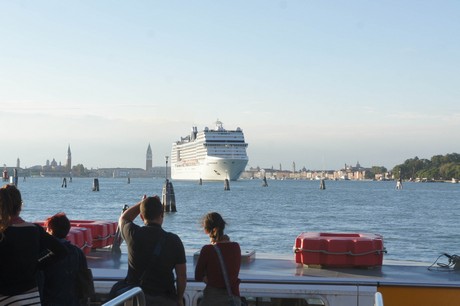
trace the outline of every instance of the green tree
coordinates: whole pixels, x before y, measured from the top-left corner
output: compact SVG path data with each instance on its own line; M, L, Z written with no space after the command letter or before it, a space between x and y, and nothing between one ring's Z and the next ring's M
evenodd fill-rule
M440 179L460 178L460 154L456 153L450 153L452 154L440 155L434 155L430 160L426 159L420 159L417 157L407 160L402 164L395 166L392 170L396 179L400 177L403 179L417 178Z
M372 166L370 170L368 171L366 171L366 179L374 179L377 174L383 174L387 172L387 170L385 167L381 166Z
M72 172L73 172L75 176L79 176L84 177L88 176L88 173L85 167L81 164L78 164L72 167Z

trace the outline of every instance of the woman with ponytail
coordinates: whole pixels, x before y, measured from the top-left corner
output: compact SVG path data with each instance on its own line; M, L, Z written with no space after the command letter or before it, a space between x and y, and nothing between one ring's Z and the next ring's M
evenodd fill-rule
M210 244L204 245L201 250L195 270L195 280L205 282L206 286L203 292L203 297L199 305L201 306L222 305L229 305L229 300L235 301L235 305L241 305L239 287L240 279L238 278L241 261L241 250L238 243L230 241L229 237L224 232L226 223L220 214L216 212L212 212L205 215L202 220L202 226L205 233L210 237ZM224 267L222 267L218 252L223 260Z

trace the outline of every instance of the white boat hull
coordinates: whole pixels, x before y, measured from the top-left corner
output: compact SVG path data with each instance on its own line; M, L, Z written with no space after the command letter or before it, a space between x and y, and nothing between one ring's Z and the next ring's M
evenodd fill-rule
M182 165L177 163L171 167L171 178L174 180L197 180L201 179L207 181L223 181L226 179L233 181L237 180L245 169L249 159L235 159L221 158L209 156L193 165Z

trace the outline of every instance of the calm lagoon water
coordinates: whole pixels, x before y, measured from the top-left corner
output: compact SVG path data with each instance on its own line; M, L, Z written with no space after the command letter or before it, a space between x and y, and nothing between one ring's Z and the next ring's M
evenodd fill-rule
M383 235L385 247L388 253L384 255L384 259L394 259L424 261L432 264L441 253L460 254L459 222L460 218L460 184L442 183L403 183L403 190L395 190L395 182L349 181L326 181L326 190L319 190L319 181L286 180L282 181L268 181L268 187L262 187L261 180L241 180L236 182L231 182L229 191L225 191L223 182L204 182L201 186L196 182L173 181L177 211L166 215L164 226L166 230L177 233L182 239L187 250L197 250L209 240L200 227L200 218L207 212L216 211L222 214L228 223L226 231L232 239L239 242L243 250L256 250L257 254L264 253L284 255L293 254L292 248L296 237L303 232L325 232L370 233ZM43 220L51 215L64 210L71 219L106 220L117 220L124 205L132 205L141 199L142 195L161 195L164 179L141 179L131 178L129 185L127 179L99 178L100 192L92 191L93 179L74 178L65 188L61 187L63 178L27 178L25 182L20 179L18 186L22 193L24 205L22 217L29 221Z

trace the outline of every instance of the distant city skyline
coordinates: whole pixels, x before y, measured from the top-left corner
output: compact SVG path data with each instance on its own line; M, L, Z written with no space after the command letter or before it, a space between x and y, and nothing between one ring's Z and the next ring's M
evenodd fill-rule
M20 157L16 159L16 164L12 165L4 164L1 165L11 168L14 167L18 167L18 162L20 168L24 169L39 166L51 166L55 165L64 167L68 169L78 164L82 164L86 169L111 168L139 168L148 171L156 167L161 167L166 166L166 156L164 156L164 163L156 165L152 163L153 155L150 143L149 143L144 153L144 167L136 167L112 165L101 167L89 167L83 162L73 163L72 158L71 146L68 145L65 159L65 163L53 157L52 159L48 159L42 164L37 164L30 166L22 166ZM297 171L302 171L302 169L315 171L328 170L342 170L348 167L365 168L371 168L374 166L381 166L383 165L362 165L358 160L354 163L345 163L341 166L336 168L308 168L304 166L298 166L294 160L290 165L285 166L281 164L264 167L247 165L246 170L253 168L270 169L296 172ZM388 171L391 171L393 167L404 163L404 161L414 157L409 157L390 167L383 166L386 167ZM170 156L168 156L168 167L170 167ZM433 154L436 155L445 155L443 154ZM426 158L430 159L432 156Z
M49 166L54 167L58 166L63 167L70 169L77 164L81 164L86 167L84 163L73 164L72 159L71 145L68 145L66 154L65 163L59 160L54 157L52 159L48 159L42 164L38 164L27 167L22 167L20 158L17 158L15 165L10 165L4 164L2 165L10 168L15 167L24 168L22 169L40 166ZM144 169L147 171L151 170L154 167L161 167L164 165L153 165L152 161L153 159L153 155L150 143L149 143L146 150L145 155L145 167L140 169ZM260 167L262 170L263 168L267 169L271 168L277 170L290 170L294 171L301 170L306 167L296 168L295 160L293 161L289 167L283 167L280 163L277 168L273 166L269 167ZM168 167L170 167L170 156L165 156L164 166L166 166L166 158L168 158ZM353 166L360 168L361 166L358 160ZM103 168L112 168L119 167L116 165L111 165L113 166ZM351 164L344 163L343 168L345 168ZM306 169L309 170L327 170L325 169ZM124 167L127 168L140 168L138 167ZM260 166L251 167L246 168L256 168Z
M151 143L153 166L165 165L165 155L171 155L171 144L188 134L192 125L202 129L220 119L227 129L242 128L248 145L249 167L278 168L280 163L287 170L294 161L299 169L336 169L358 161L364 166L383 166L389 169L413 157L425 158L459 152L460 134L460 40L454 38L460 31L460 2L449 0L439 2L406 0L328 2L324 1L282 1L180 2L174 1L156 2L141 0L136 2L43 0L39 1L0 1L0 33L2 40L0 51L0 120L2 127L0 164L14 165L19 157L22 167L31 167L52 159L65 163L67 143L72 145L73 164L82 163L86 168L123 167L146 168L145 147Z

